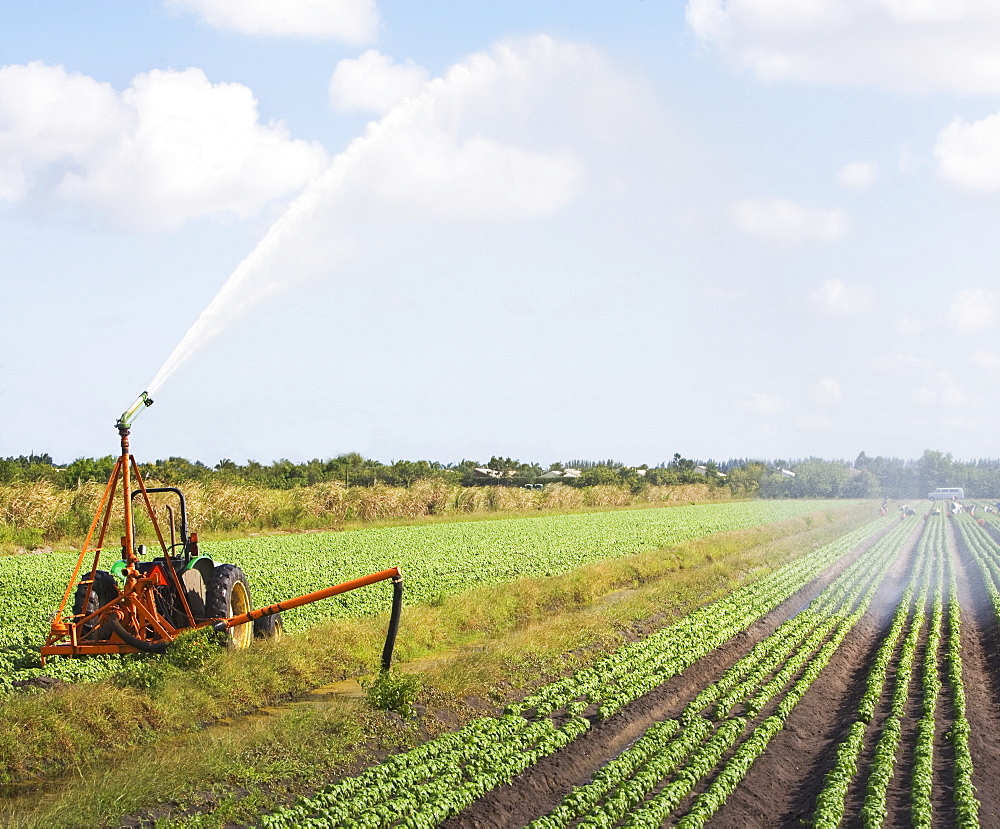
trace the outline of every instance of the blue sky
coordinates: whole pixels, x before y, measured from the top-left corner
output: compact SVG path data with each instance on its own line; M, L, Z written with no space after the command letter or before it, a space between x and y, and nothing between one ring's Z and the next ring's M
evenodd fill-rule
M990 2L779 0L436 2L190 0L68 3L4 3L0 38L0 296L4 320L0 367L0 456L47 451L59 462L115 452L114 420L147 387L157 403L134 427L132 448L141 460L177 455L204 461L328 457L353 450L380 459L487 460L495 454L542 462L590 457L655 464L677 453L699 458L887 455L916 458L929 447L963 458L1000 457L994 414L999 405L1000 9Z

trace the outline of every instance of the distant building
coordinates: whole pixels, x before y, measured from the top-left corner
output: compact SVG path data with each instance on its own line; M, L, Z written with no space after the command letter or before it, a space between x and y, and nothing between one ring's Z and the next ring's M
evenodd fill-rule
M582 474L581 470L573 468L567 468L562 470L554 469L548 471L538 476L538 480L545 480L549 481L562 478L579 478Z

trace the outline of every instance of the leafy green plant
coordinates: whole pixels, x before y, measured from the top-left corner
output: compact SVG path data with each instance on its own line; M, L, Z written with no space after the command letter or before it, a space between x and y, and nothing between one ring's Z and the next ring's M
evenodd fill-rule
M176 668L158 657L147 657L140 655L133 655L121 661L113 677L114 682L118 685L144 691L155 695L163 689L167 678Z
M224 637L209 627L188 630L182 631L169 646L163 658L169 664L181 669L190 669L197 668L220 653L224 646Z
M368 703L375 708L396 712L405 718L412 718L415 713L414 704L422 688L421 680L417 675L390 671L381 671L373 680L362 681Z

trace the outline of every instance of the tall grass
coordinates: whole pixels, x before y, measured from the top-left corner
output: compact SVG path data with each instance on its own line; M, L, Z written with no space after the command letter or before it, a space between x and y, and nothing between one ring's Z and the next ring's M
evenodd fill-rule
M607 485L579 488L553 483L540 490L498 486L463 487L432 480L421 480L406 488L377 485L370 487L347 487L339 483L325 483L288 490L277 490L218 482L188 484L184 488L191 528L204 532L330 529L357 522L373 522L436 516L560 510L727 499L729 491L698 484L668 487L650 486L636 496L625 486ZM64 490L47 483L0 485L0 553L32 545L82 542L104 490L104 484L85 483L75 490ZM112 521L120 522L121 505L116 502ZM136 511L141 528L144 514Z

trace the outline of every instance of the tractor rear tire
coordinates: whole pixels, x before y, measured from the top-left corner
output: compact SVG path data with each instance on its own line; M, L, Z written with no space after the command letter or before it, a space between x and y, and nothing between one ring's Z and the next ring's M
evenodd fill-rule
M78 584L74 597L73 616L86 616L96 611L114 599L119 593L115 580L110 572L97 570L94 574L93 587L86 583ZM95 630L97 620L91 620L83 625L83 631L85 635ZM107 624L100 625L99 638L105 638L107 634Z
M283 623L280 612L255 619L253 626L254 636L257 638L266 638L277 639L282 637L284 632Z
M205 600L205 610L206 618L230 618L244 613L252 609L249 585L244 573L238 566L230 564L221 564L216 567L206 589ZM226 644L232 648L239 649L247 647L253 638L253 623L247 622L243 624L228 628L226 632Z

